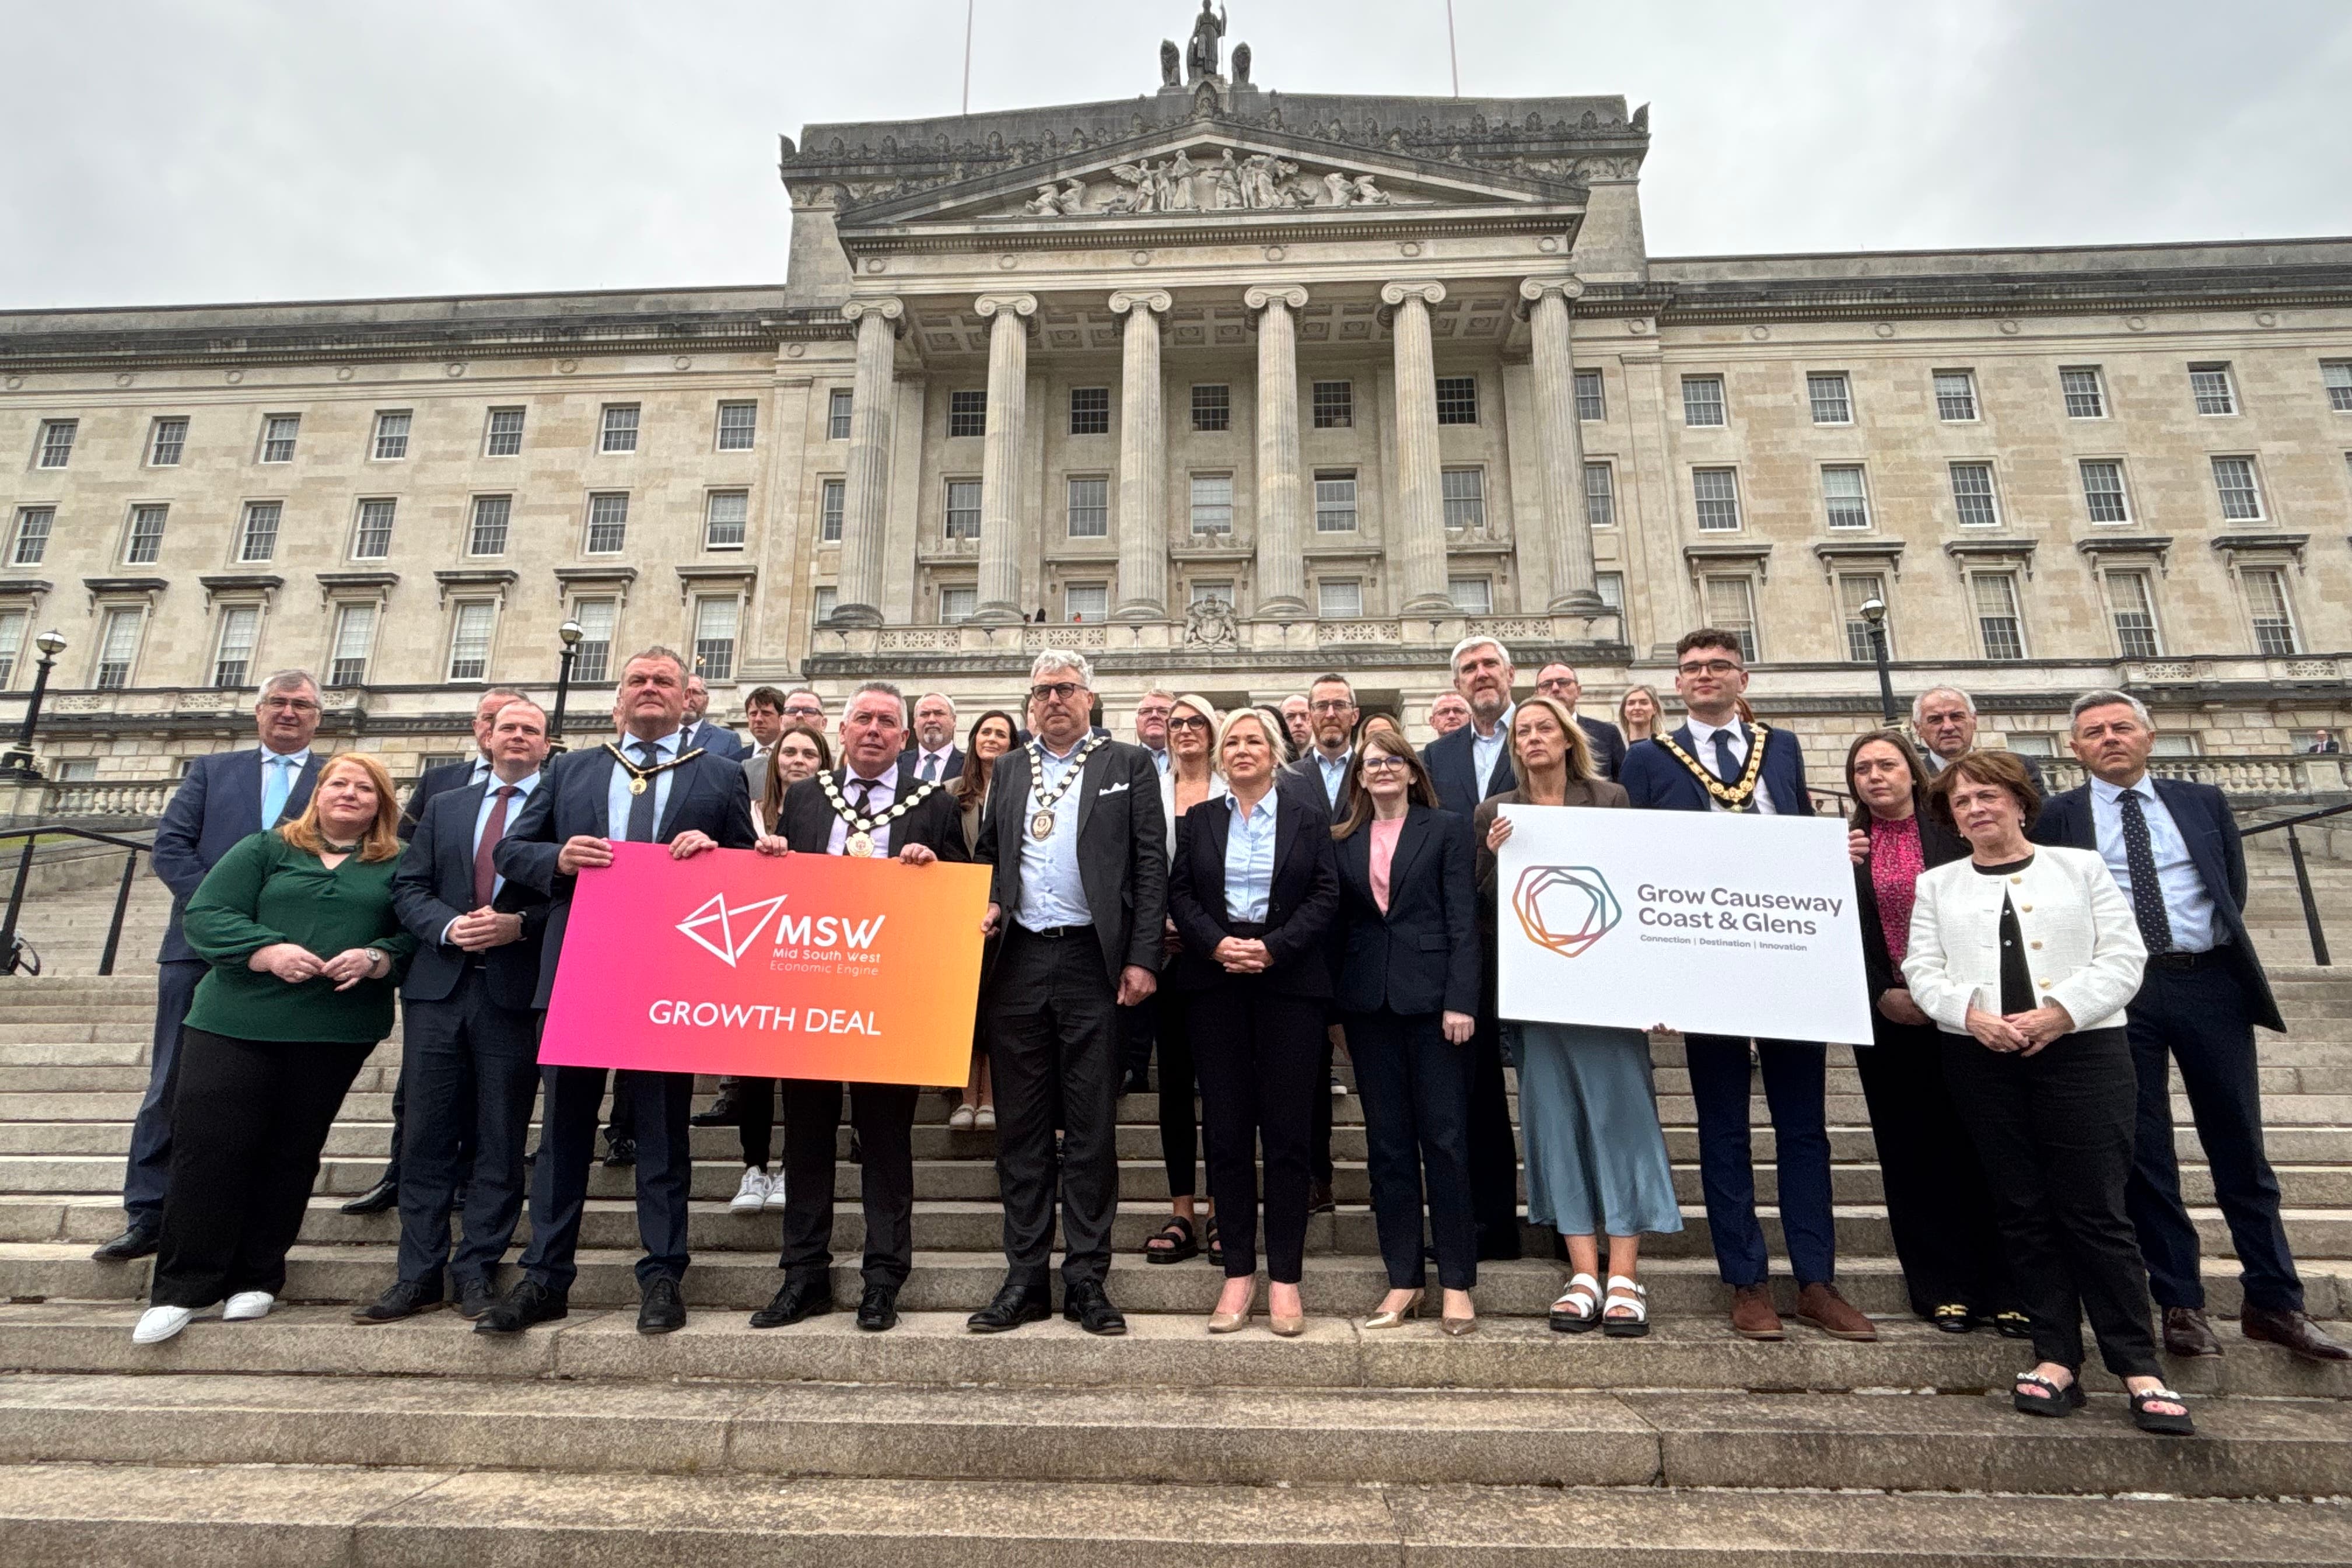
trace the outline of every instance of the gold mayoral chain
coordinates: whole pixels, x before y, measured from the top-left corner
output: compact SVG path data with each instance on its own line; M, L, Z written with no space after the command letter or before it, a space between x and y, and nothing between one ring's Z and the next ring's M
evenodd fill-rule
M1760 721L1750 721L1748 752L1739 781L1727 786L1715 773L1684 749L1669 733L1656 736L1658 743L1682 763L1714 798L1723 803L1731 812L1749 811L1759 780L1769 727Z
M1042 741L1033 740L1031 747L1034 774L1033 788L1036 791L1038 806L1030 817L1029 829L1032 838L1042 843L1052 837L1056 820L1055 806L1082 775L1086 760L1105 738L1093 734L1070 760L1067 772L1049 794L1044 786L1045 753Z
M616 744L608 741L604 745L618 765L630 775L629 792L633 795L642 795L649 786L649 782L659 773L675 769L705 754L705 748L698 747L685 752L673 760L646 766L641 765L627 758Z
M861 814L844 798L833 773L822 772L816 775L822 790L836 816L853 830L845 838L844 852L853 858L871 858L877 853L873 829L885 826L906 815L939 787L936 782L925 782L887 809L871 816Z

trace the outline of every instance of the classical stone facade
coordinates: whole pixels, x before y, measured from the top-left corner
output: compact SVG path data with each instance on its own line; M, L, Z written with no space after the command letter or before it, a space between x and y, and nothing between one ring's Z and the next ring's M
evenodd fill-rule
M600 724L614 651L656 639L696 651L727 710L749 682L805 679L834 691L875 673L981 704L1010 704L1038 646L1076 645L1096 659L1115 722L1146 684L1269 699L1334 666L1418 727L1465 631L1501 635L1528 678L1546 656L1576 661L1596 708L1637 679L1668 688L1674 637L1704 619L1751 634L1757 706L1795 722L1824 771L1878 705L1860 604L1886 603L1899 691L1950 681L1976 692L2013 744L2045 748L2072 691L2116 681L2147 691L2183 744L2217 756L2284 752L2308 728L2344 721L2352 639L2352 240L1670 259L1648 255L1638 205L1649 118L1615 98L1445 100L1279 94L1191 58L1190 80L1114 102L915 121L808 127L781 155L796 222L782 288L0 314L0 655L8 693L27 689L35 630L65 634L44 729L47 759L100 777L155 778L238 732L258 672L304 663L331 679L331 732L410 760L459 750L469 691L488 680L551 688L563 619L589 629L571 711Z

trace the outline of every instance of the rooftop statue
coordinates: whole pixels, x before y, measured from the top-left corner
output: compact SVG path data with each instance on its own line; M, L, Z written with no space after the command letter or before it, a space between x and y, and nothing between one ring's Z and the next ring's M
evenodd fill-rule
M1202 0L1201 14L1196 18L1187 51L1186 62L1191 81L1219 76L1222 39L1226 30L1226 17L1222 8L1213 9L1213 0Z

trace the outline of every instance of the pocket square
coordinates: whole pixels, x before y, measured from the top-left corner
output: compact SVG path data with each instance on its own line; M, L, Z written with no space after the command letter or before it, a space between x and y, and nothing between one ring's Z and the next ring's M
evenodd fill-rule
M1128 791L1130 786L1127 782L1119 782L1103 786L1098 792L1098 797Z

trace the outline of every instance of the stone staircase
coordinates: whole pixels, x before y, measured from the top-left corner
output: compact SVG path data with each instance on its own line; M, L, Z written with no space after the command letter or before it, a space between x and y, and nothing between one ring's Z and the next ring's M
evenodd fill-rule
M1950 1338L1909 1320L1888 1241L1873 1145L1849 1052L1834 1051L1829 1096L1844 1289L1882 1325L1877 1344L1840 1343L1792 1322L1785 1343L1750 1344L1727 1333L1698 1199L1692 1111L1677 1045L1660 1045L1658 1087L1687 1229L1646 1249L1656 1330L1643 1342L1550 1334L1541 1317L1562 1275L1532 1231L1528 1262L1482 1267L1480 1332L1455 1342L1428 1322L1379 1334L1352 1326L1383 1288L1368 1211L1359 1101L1337 1107L1338 1214L1316 1218L1304 1289L1311 1325L1300 1341L1202 1331L1218 1281L1205 1261L1150 1267L1136 1253L1165 1208L1152 1095L1121 1101L1122 1205L1111 1289L1133 1331L1099 1342L1058 1321L992 1338L961 1328L1002 1277L992 1134L948 1130L942 1099L926 1096L917 1133L916 1267L895 1332L858 1334L845 1313L764 1333L744 1321L776 1288L777 1217L726 1212L740 1168L732 1129L697 1131L690 1326L663 1339L635 1334L629 1172L596 1171L571 1319L505 1342L477 1338L451 1313L362 1329L345 1312L392 1280L395 1219L336 1211L382 1168L399 1042L379 1048L342 1109L280 1309L257 1324L202 1321L163 1348L130 1345L148 1268L92 1263L89 1249L120 1226L114 1192L145 1068L159 903L143 882L118 977L91 976L113 889L63 891L26 906L50 973L0 984L0 1563L620 1563L1031 1564L1049 1554L1121 1564L1562 1560L1712 1564L1738 1553L1768 1564L2341 1563L2352 1561L2352 1373L2303 1364L2223 1325L2228 1356L2169 1369L2198 1402L2199 1439L2167 1443L2132 1431L2110 1378L2091 1370L2092 1407L2064 1424L2013 1416L2004 1394L2023 1347L1986 1334ZM2265 1037L2263 1082L2274 1159L2315 1313L2352 1320L2352 972L2293 966L2309 952L2284 855L2257 853L2253 917L2291 1018L2287 1037ZM2206 1239L2215 1308L2232 1314L2238 1296L2209 1178L2181 1104L2183 1177ZM842 1166L835 1296L853 1301L862 1226ZM2352 928L2352 868L2316 862L2326 912Z

